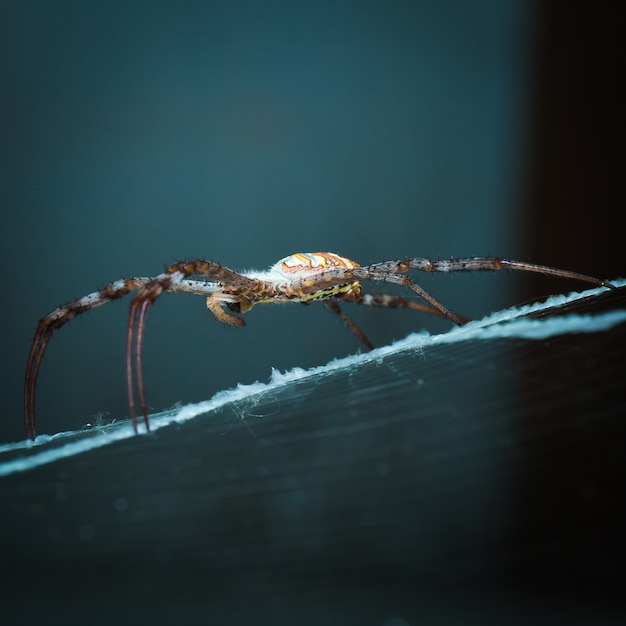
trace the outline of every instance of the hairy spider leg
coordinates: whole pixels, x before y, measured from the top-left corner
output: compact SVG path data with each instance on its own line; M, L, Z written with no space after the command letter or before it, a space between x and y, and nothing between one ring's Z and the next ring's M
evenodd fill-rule
M500 257L469 257L445 260L433 260L425 258L410 258L405 260L384 262L368 266L361 269L371 269L378 271L397 273L403 273L411 269L416 269L420 271L433 272L489 271L495 271L506 269L538 273L586 282L612 289L617 288L611 282L576 272L546 266L511 260L504 259Z
M446 260L433 260L425 258L412 258L396 261L390 261L353 268L327 269L318 277L317 290L353 280L372 280L391 283L408 287L429 303L440 315L451 320L454 324L461 325L468 319L452 313L405 274L411 269L430 272L495 271L506 269L539 273L587 282L612 289L616 288L610 282L576 272L495 257L471 257ZM351 322L349 326L354 330L355 325ZM344 320L347 316L341 312ZM365 299L360 303L365 303Z
M59 307L41 319L38 325L28 358L26 369L24 392L24 419L25 431L28 438L34 439L36 435L35 422L35 391L38 375L45 350L53 333L75 317L91 309L106 303L124 297L129 291L141 288L150 278L130 278L112 282L101 290L88 295Z
M147 408L145 402L142 361L142 354L141 350L136 350L136 360L137 382L139 397L142 405L140 406L146 427L147 431L148 429ZM149 306L153 303L149 301L144 301L141 306L138 317L137 340L138 347L142 344L143 338L146 314Z
M427 292L418 285L408 276L397 273L390 273L386 271L381 271L377 265L373 265L340 270L328 270L324 276L324 280L332 284L346 279L371 280L390 283L408 287L429 303L442 316L448 319L458 326L462 325L465 318L460 317L451 312Z
M35 399L35 386L41 362L45 349L54 330L60 326L47 323L44 317L39 323L32 345L27 364L24 391L24 425L27 438L31 439L35 439L35 425L34 421Z
M126 368L129 411L134 430L137 431L136 415L134 401L133 375L132 356L133 340L135 320L137 320L136 350L135 351L137 378L137 384L141 406L142 413L147 430L149 430L149 424L146 416L147 410L145 406L141 354L141 347L143 339L146 311L153 301L146 299L139 302L134 301L131 303L127 333Z
M132 368L134 346L138 401L146 430L149 430L149 421L143 380L142 359L142 349L146 314L148 309L164 291L180 291L185 279L193 275L199 275L229 285L229 289L234 292L238 290L245 293L252 293L263 287L257 280L250 279L216 263L202 259L192 259L188 261L180 261L170 266L161 274L148 282L137 294L131 303L127 333L126 364L127 386L130 416L135 432L137 432L137 424L134 397L133 366ZM223 315L228 315L220 308L222 316L216 314L212 305L209 309L220 321L224 321ZM216 290L213 288L207 298L207 305L215 300L213 296ZM232 301L246 301L245 297L232 296ZM234 316L227 316L240 320Z
M390 308L406 308L441 317L444 317L440 310L435 309L431 306L423 304L404 298L400 296L383 294L363 294L361 304L372 306L378 306ZM470 322L472 319L455 313L456 317L461 320L464 324Z
M370 306L379 306L389 308L406 308L442 317L444 316L441 311L430 306L415 302L399 296L383 294L362 294L360 298L354 302ZM322 300L328 309L339 316L349 329L353 331L361 341L369 350L374 349L373 345L361 330L341 308L335 299ZM463 324L468 323L472 319L456 314L455 315Z
M146 313L148 308L164 290L167 283L165 278L162 283L155 279L143 288L131 302L127 332L126 361L126 369L129 412L134 430L137 432L137 424L134 400L133 367L132 359L133 353L133 341L135 345L135 351L138 392L146 429L149 430L149 426L143 391L143 377L141 365L141 348L143 340L145 320ZM137 331L135 337L135 323L137 323Z
M360 329L343 311L336 300L330 299L322 300L325 305L334 313L338 315L342 320L370 350L374 349L374 346Z
M45 316L39 321L31 347L26 367L24 390L24 422L26 437L34 440L36 436L35 408L36 385L42 360L50 339L53 333L75 317L97 307L123 297L132 291L140 290L156 279L149 277L133 277L112 282L100 290L65 304ZM206 282L181 279L173 282L165 290L174 292L208 296L216 291L217 286ZM249 287L251 281L232 272L239 279L238 283L244 283ZM223 278L229 270L220 267L220 274ZM129 326L129 331L133 330L134 324ZM234 280L229 276L231 285Z
M408 287L425 300L444 317L448 319L458 326L463 325L463 320L455 314L451 312L443 305L406 275L388 274L366 268L358 268L364 271L358 271L356 275L369 280L375 280L393 283L403 286Z

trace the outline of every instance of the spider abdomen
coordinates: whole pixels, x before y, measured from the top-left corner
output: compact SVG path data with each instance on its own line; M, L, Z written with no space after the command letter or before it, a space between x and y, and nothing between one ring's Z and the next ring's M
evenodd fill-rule
M292 274L304 272L310 272L319 273L332 268L343 268L350 269L359 267L359 264L347 258L334 253L322 252L316 252L312 253L295 253L278 261L272 268L272 270L288 274Z
M360 281L351 281L345 284L331 285L311 291L307 288L308 283L307 278L318 280L319 276L330 270L345 269L352 269L360 267L358 263L334 253L326 252L314 252L312 253L295 253L280 260L271 268L270 272L279 274L289 279L294 289L285 288L286 296L294 300L306 303L313 301L339 297L345 300L354 300L360 296Z

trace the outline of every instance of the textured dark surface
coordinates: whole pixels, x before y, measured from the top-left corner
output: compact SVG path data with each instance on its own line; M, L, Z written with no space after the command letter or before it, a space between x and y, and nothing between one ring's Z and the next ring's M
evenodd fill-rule
M2 606L12 623L37 617L48 623L126 623L140 619L163 625L175 619L207 619L208 623L307 624L529 623L618 623L623 616L624 559L626 403L624 396L626 324L605 332L565 335L543 340L499 339L427 347L422 352L404 351L377 361L288 385L249 405L233 407L255 434L233 419L231 408L29 471L0 479L3 569ZM623 289L549 313L598 313L625 306Z

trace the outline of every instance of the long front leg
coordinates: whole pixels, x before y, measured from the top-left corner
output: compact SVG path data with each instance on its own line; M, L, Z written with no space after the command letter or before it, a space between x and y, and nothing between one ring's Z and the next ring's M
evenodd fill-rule
M41 319L38 325L31 347L26 368L24 388L24 425L27 438L32 439L36 438L35 411L35 389L42 360L50 339L54 332L79 315L112 301L123 297L131 291L140 289L152 279L138 276L137 278L122 279L109 284L102 289L59 307Z
M201 292L197 282L185 280L190 276L199 275L214 281L228 284L232 289L253 290L258 287L258 282L241 275L216 263L202 259L193 259L188 261L180 261L167 268L163 273L147 282L139 291L131 303L127 333L126 358L126 368L129 411L134 430L137 432L137 425L134 396L133 363L133 347L134 351L138 399L146 430L149 430L149 424L143 379L142 364L142 349L146 314L149 307L153 305L160 295L166 291L186 292L195 294ZM210 290L215 293L215 286ZM208 301L213 297L209 294Z
M404 273L412 269L429 272L493 271L497 271L505 269L543 274L586 282L611 289L615 289L614 285L607 281L573 271L560 269L553 267L506 259L499 257L470 257L445 260L435 260L424 258L411 258L399 261L392 261L374 264L363 268L378 272Z
M160 290L158 295L147 297L151 305L162 291L182 292L197 295L210 295L218 289L217 284L210 284L185 279L197 273L207 279L227 283L234 288L252 289L257 286L257 282L234 272L215 263L201 259L173 263L162 275L155 277L137 277L117 280L97 291L59 307L40 320L32 343L26 367L24 386L24 425L27 438L32 439L36 438L35 409L35 389L43 357L52 334L75 317L109 302L123 297L132 291L142 290L147 287L157 285ZM129 322L127 345L127 365L128 385L132 389L132 375L128 375L128 352L132 349L134 329L134 322ZM136 306L140 306L141 302L152 289L148 289L139 299ZM131 316L134 321L133 310L136 316L139 309L131 306ZM141 340L137 346L141 354Z

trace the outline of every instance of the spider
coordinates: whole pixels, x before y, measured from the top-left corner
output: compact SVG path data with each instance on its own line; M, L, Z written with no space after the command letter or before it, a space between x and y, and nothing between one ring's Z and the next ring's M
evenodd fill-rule
M219 321L232 326L244 327L245 321L239 316L261 303L298 302L308 304L321 301L348 326L369 350L374 347L364 334L340 308L339 302L352 302L363 305L413 309L441 316L458 325L466 323L468 319L452 313L414 282L406 273L412 269L429 272L492 271L507 269L534 272L574 279L609 288L616 288L609 282L571 271L494 257L475 257L444 260L432 260L425 258L410 258L361 266L349 259L330 252L295 253L282 259L266 271L250 271L239 273L212 261L197 259L176 262L156 277L137 277L117 280L97 291L59 307L41 319L37 328L26 367L24 395L24 418L26 437L35 439L35 388L43 355L53 332L78 315L124 296L132 291L138 291L131 303L126 342L126 374L129 411L134 430L138 431L135 404L135 380L140 409L147 431L149 426L142 371L142 345L147 311L164 291L206 296L206 307ZM363 293L361 283L367 279L408 287L426 303L418 303L397 295ZM205 281L189 280L193 275L204 277Z

